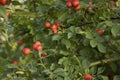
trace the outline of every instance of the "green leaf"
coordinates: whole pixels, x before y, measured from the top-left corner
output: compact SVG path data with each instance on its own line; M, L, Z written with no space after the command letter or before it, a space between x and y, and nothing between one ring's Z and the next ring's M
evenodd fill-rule
M93 48L97 46L97 41L93 39L90 41L91 48L92 46Z
M7 67L10 68L18 68L16 65L12 64L8 64Z
M104 72L105 68L106 67L99 67L97 73L98 74L100 74Z
M103 44L98 44L97 46L99 51L102 53L106 53L106 48L107 47L103 46Z
M1 4L0 6L0 15L6 19L7 20L6 12L4 11L6 11L5 6L4 8Z
M107 76L102 76L103 80L109 80Z
M70 40L66 39L62 39L62 44L64 44L65 45L67 49L71 47L71 43Z
M55 80L64 80L63 77L57 77L57 79Z
M71 18L67 20L68 25L69 24L74 22L74 18Z
M71 32L75 32L75 26L71 26L69 29Z
M92 74L96 74L97 72L97 67L93 67L91 68L90 69L90 73Z
M58 62L58 64L61 64L68 63L68 58L66 57L62 57L64 58L60 58Z
M12 1L12 5L20 5L22 4L18 1Z
M116 75L115 77L114 75L114 80L120 80L120 75Z
M48 75L52 74L52 72L48 69L46 69L42 72L44 72Z
M55 68L55 64L53 62L50 67L50 70L54 70Z
M90 44L90 40L86 38L85 38L83 42L84 47L85 46L89 46Z
M60 68L56 68L58 69L54 70L54 74L56 74L60 72L64 72L64 69Z
M37 68L33 66L29 69L31 73L36 73L37 72Z
M55 0L43 0L45 1L42 0L42 4L52 5L54 1Z
M86 32L86 38L91 39L93 39L93 36L91 32Z
M69 53L70 52L66 51L61 50L60 53L61 54L67 56L65 55L69 55Z
M120 35L120 26L113 26L111 30L112 35L115 36Z
M119 7L120 7L120 1L119 0L116 2L116 6Z
M65 9L65 11L61 12L60 13L58 16L58 21L60 21L61 22L66 20L68 15L68 13Z
M71 32L69 32L67 36L68 36L68 40L69 39L72 37L73 37L74 34Z
M114 63L110 63L110 66L115 73L117 70L117 65Z
M106 25L109 26L113 26L113 22L111 21L105 21Z
M85 59L82 61L82 65L84 69L89 69L90 64L89 60Z
M84 8L88 7L89 5L82 1L81 2L81 7Z
M97 36L95 39L96 41L102 43L100 42L104 42L104 38L100 36Z
M62 36L58 34L56 36L55 34L52 38L52 40L60 40Z
M106 18L101 16L98 18L101 20L106 20Z
M60 77L64 77L65 74L64 69L60 68L57 68L57 69L53 71L54 72L50 75L52 79L53 78L60 76Z

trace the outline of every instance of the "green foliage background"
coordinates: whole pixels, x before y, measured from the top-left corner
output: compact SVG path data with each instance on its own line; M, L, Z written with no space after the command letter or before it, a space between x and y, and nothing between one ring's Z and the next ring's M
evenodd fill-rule
M88 5L89 0L80 0L81 10L75 12L73 8L67 8L65 4L66 4L67 0L28 0L22 3L18 2L17 0L13 0L10 5L4 7L0 5L0 12L1 16L0 23L0 62L0 70L1 80L58 80L83 80L84 75L88 73L92 75L94 80L109 80L106 75L110 73L114 74L115 76L114 80L119 80L120 76L119 77L120 68L119 70L120 64L119 65L120 55L120 0L116 3L111 0L90 0L93 1L93 5ZM44 22L49 21L53 24L57 21L60 23L61 27L58 32L58 33L54 35L51 30L44 27ZM36 40L41 41L44 49L41 51L37 52L33 50L32 46ZM22 54L22 50L24 47L28 47L32 50L31 54L26 56ZM7 16L5 14L5 10L9 10L11 13L10 19L7 19ZM100 35L95 31L101 28L104 32L104 35ZM18 45L17 42L22 39L26 42L22 45ZM19 66L16 66L11 63L15 60L19 62ZM40 54L45 51L48 55L45 57L41 57ZM88 12L87 7L91 6L94 10ZM115 7L111 9L110 5L113 5L114 3Z

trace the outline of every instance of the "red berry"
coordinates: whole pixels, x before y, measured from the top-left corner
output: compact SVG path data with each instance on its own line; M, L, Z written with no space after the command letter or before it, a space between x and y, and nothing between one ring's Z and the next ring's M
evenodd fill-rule
M114 0L112 1L117 2L119 0Z
M36 51L42 50L44 48L41 46L37 46L36 49Z
M47 28L50 28L51 25L50 22L47 22L43 25Z
M35 44L37 45L41 45L43 44L39 41L36 41Z
M45 52L40 55L43 57L47 56L47 55Z
M36 51L42 50L42 46L40 45L33 44L33 49Z
M72 4L73 6L74 7L79 6L77 5L81 5L80 4L79 0L73 0Z
M43 49L42 45L40 41L36 41L33 45L33 49L37 51L42 50Z
M57 27L54 23L51 28L52 30L57 29Z
M92 7L88 7L87 10L90 11L94 9Z
M84 77L84 80L92 80L92 75L88 74L87 73Z
M56 28L60 28L60 24L61 23L57 22L54 24L58 27Z
M4 6L7 4L7 0L0 0L0 4Z
M81 9L81 6L79 5L73 8L75 9L73 10L77 11Z
M25 48L22 50L23 54L27 55L30 54L31 50L29 48Z
M56 30L55 28L53 31L53 34L57 34L58 32L57 28Z
M37 51L37 49L38 45L34 44L33 45L33 49Z
M97 32L101 35L105 34L103 33L105 32L101 29L98 29Z
M11 63L15 65L18 66L18 62L17 61L14 61Z
M72 7L72 1L68 1L67 0L66 5L68 8Z
M93 4L93 2L89 1L91 2L88 2L89 5Z
M25 42L23 40L19 40L18 43L18 45L21 45Z

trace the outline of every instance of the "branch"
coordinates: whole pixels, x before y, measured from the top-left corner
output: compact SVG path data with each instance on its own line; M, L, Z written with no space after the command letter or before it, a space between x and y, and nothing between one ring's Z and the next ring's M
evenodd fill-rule
M118 61L120 60L120 58L110 58L112 59L107 59L99 61L94 62L90 64L90 67L96 66L101 64L105 64L105 63Z
M96 22L89 21L91 22L84 22L79 25L80 26L82 26L95 23ZM120 19L120 17L111 17L110 20L113 20ZM103 22L107 20L102 20L98 23Z

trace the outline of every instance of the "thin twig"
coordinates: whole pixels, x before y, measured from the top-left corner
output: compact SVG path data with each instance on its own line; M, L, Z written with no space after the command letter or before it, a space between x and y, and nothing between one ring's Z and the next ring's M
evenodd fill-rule
M90 67L96 66L101 64L105 64L109 62L113 62L118 61L120 60L120 58L109 58L111 59L107 59L99 61L94 62L90 64Z

